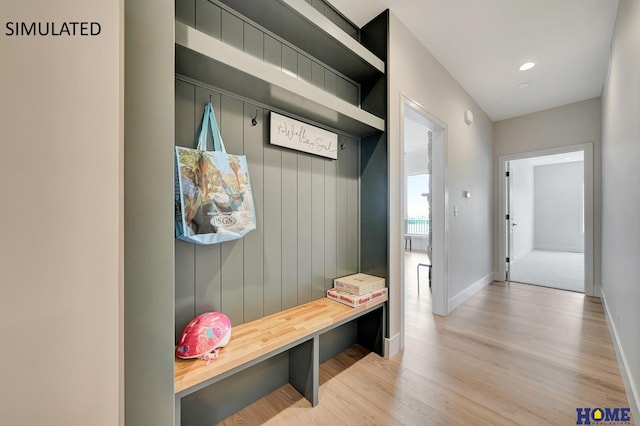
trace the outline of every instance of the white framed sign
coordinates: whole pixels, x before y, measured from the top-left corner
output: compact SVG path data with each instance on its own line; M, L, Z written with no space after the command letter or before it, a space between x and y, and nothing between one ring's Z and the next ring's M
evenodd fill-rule
M270 143L276 145L333 159L337 159L338 145L338 139L337 134L285 116L271 111L270 116Z

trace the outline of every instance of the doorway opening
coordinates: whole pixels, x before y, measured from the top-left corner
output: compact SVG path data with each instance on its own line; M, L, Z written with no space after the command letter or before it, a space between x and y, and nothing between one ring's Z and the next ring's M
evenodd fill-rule
M447 273L446 266L447 251L446 242L446 181L445 176L446 154L446 126L429 114L417 103L403 96L401 106L401 163L402 225L404 238L399 249L402 253L400 265L401 273L401 338L400 347L404 349L405 324L410 324L416 319L414 315L422 316L426 314L448 315Z
M500 158L501 179L500 192L501 203L500 250L501 266L500 275L506 280L578 292L593 296L593 179L591 143L576 146Z

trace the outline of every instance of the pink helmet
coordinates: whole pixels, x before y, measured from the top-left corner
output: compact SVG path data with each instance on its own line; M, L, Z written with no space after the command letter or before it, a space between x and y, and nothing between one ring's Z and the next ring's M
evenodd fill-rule
M185 328L183 332L176 348L176 356L183 359L200 358L209 361L218 357L219 348L226 346L230 339L231 335L231 322L227 316L218 312L208 312L200 315L193 319Z

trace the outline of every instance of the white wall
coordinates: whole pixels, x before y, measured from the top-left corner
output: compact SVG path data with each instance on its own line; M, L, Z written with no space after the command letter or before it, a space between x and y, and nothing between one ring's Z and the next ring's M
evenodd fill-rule
M511 212L513 220L517 225L512 227L513 239L513 244L511 256L513 257L512 263L534 250L534 168L529 159L511 160L511 181L512 189L511 193L512 197L512 210Z
M638 328L640 321L640 261L640 222L639 218L640 204L640 96L640 62L640 2L633 0L621 0L612 43L609 74L603 94L603 177L602 181L603 191L602 292L614 331L615 340L623 355L624 376L629 390L633 389L631 397L636 424L640 418L638 407L640 403L640 332Z
M84 20L101 23L101 34L95 37L12 37L5 35L4 22L0 42L2 61L0 127L2 134L2 166L0 170L0 233L2 240L0 247L0 340L2 347L0 354L0 423L7 425L116 425L121 423L122 345L121 320L122 276L121 272L122 206L122 51L121 46L123 1L70 0L69 1L4 1L0 3L2 20L56 22Z
M577 252L584 252L583 213L583 199L584 165L583 161L549 165L542 165L534 167L534 191L535 205L534 209L535 225L535 232L534 236L536 249L547 250Z
M495 170L499 170L498 157L538 151L586 143L593 143L594 207L593 217L594 223L594 260L593 271L594 287L600 286L601 212L602 199L601 144L602 131L601 120L601 105L600 98L595 98L497 122L494 125L494 152ZM498 237L499 215L495 215L496 234L494 248L496 262L495 266L498 270ZM498 207L498 185L495 184L494 205ZM494 178L497 183L499 173L495 173Z
M411 98L446 126L447 152L447 179L449 208L445 213L449 218L448 240L449 260L445 271L434 268L434 281L437 274L447 274L449 282L449 299L461 294L466 297L465 291L476 283L476 288L491 280L493 273L491 247L493 235L491 195L493 191L492 180L492 122L473 100L395 16L391 13L390 34L389 86L390 105L388 123L389 133L390 225L390 294L401 295L401 250L403 246L402 211L402 180L401 163L403 154L400 149L401 107L401 94ZM401 321L400 302L401 296L394 296L390 303L390 336L399 334ZM472 126L466 126L463 115L468 108L474 113L475 121ZM462 197L462 190L470 190L473 196L468 199ZM459 206L459 216L453 217L452 210L453 205ZM434 227L436 219L436 208L440 208L434 199ZM434 146L434 169L437 158ZM434 253L434 259L443 253Z

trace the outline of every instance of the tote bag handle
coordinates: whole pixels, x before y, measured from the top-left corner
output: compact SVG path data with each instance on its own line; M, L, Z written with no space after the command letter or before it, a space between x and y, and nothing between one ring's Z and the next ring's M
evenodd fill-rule
M226 153L226 151L212 105L210 102L206 105L201 128L196 149L202 151L206 151L207 145L208 129L211 128L214 151L218 151Z

